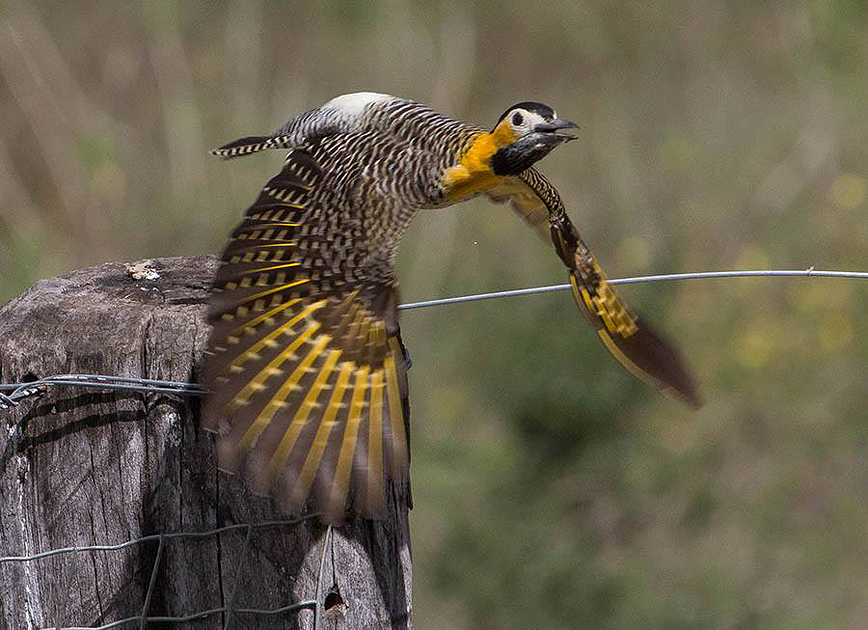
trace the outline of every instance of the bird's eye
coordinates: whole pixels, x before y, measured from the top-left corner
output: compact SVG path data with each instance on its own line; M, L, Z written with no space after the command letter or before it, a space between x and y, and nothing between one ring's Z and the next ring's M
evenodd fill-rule
M523 122L523 117L521 113L517 112L513 114L512 119L512 124L515 126L520 126Z

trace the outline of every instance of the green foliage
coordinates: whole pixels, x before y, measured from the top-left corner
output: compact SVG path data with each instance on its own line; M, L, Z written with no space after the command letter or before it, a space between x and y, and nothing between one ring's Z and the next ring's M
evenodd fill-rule
M581 125L580 140L554 153L541 165L559 188L576 223L611 275L754 267L864 268L868 243L868 98L865 3L855 1L584 3L572 2L393 3L253 1L111 3L91 0L75 3L7 2L0 72L0 302L38 279L89 263L218 251L231 227L281 160L277 154L221 163L206 151L236 137L274 130L289 117L341 93L369 89L413 98L486 126L509 104L528 99L544 101ZM694 414L651 390L612 361L566 293L406 312L401 323L413 357L414 612L418 628L861 628L868 613L868 498L866 402L868 398L868 292L859 281L756 279L623 287L621 295L678 344L697 369L707 406ZM505 209L481 201L419 217L398 257L405 300L566 281L553 252Z

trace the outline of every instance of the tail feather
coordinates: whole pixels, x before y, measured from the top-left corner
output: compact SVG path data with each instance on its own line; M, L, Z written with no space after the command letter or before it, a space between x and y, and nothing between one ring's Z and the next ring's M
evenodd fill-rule
M277 136L250 136L233 141L211 151L211 154L222 159L230 159L247 155L264 150L271 149L292 148L289 143L290 139L289 135L281 135Z

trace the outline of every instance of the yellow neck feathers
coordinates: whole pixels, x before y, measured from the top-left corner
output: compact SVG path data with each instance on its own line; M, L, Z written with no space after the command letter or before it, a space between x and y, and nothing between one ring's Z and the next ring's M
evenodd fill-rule
M481 192L496 184L501 178L493 173L491 163L491 158L497 150L514 142L517 138L510 125L508 119L503 119L491 133L481 133L474 137L469 147L460 158L458 164L446 170L443 176L442 183L447 192L446 198L451 201L457 201Z

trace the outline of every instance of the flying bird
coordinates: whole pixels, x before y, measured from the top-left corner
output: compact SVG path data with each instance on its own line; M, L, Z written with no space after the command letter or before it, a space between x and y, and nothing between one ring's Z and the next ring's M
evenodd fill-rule
M533 165L555 148L576 138L568 132L577 126L541 103L521 102L507 109L489 130L444 116L423 104L392 96L365 92L343 95L295 117L271 135L241 138L211 152L225 160L268 149L289 149L282 171L265 184L226 246L210 296L209 319L212 329L201 381L211 392L203 407L203 427L218 432L218 465L226 471L244 470L254 492L274 496L291 514L316 509L326 522L339 523L352 513L373 519L383 516L389 484L409 484L408 358L399 333L395 252L408 225L420 210L445 207L481 195L509 204L533 227L549 236L569 275L575 300L611 353L632 372L695 407L700 404L693 377L676 350L634 313L616 294L568 217L559 193Z

